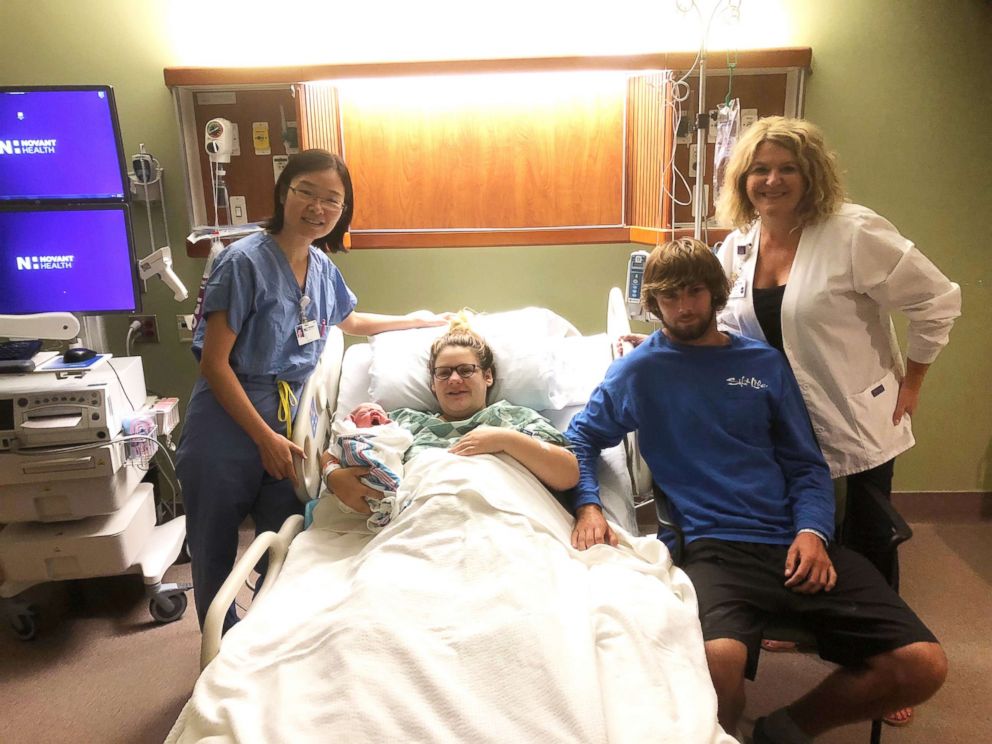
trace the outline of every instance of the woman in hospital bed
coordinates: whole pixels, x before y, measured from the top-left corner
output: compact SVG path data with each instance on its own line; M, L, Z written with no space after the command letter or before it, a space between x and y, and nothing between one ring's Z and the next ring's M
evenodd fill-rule
M360 457L368 461L371 467L342 467L329 452L323 455L322 462L328 488L348 510L376 516L368 525L373 529L381 528L389 521L381 506L385 498L391 498L389 487L396 485L395 453L388 450L396 442L410 441L402 460L409 460L429 448L442 447L459 456L506 453L526 468L551 490L561 491L572 487L579 481L576 457L566 449L567 439L536 411L500 401L487 406L496 373L492 350L480 336L472 331L467 314L461 313L452 321L448 332L433 343L428 364L429 386L441 409L441 414L426 413L406 408L397 410L383 419L372 403L359 406L350 417L354 424L380 422L376 427L363 427L362 442L346 428L337 430L349 441L340 454L347 463L358 449L365 450ZM393 517L402 506L391 501ZM410 433L412 440L404 439L399 428ZM377 439L385 449L377 453ZM376 477L378 472L386 472L386 477ZM394 467L385 466L388 459Z
M168 742L212 741L479 742L732 744L716 720L716 699L706 665L694 591L684 574L672 565L664 544L652 537L634 537L618 526L619 550L600 545L582 553L571 547L572 518L548 492L576 484L578 468L563 436L536 412L503 401L485 404L497 372L489 346L460 322L431 347L429 384L438 401L440 415L399 408L390 415L413 436L396 496L406 506L377 534L364 529L369 500L383 495L362 481L366 468L334 468L327 479L335 497L362 516L343 515L332 497L319 500L312 527L295 537L281 574L224 639L220 652L206 667Z

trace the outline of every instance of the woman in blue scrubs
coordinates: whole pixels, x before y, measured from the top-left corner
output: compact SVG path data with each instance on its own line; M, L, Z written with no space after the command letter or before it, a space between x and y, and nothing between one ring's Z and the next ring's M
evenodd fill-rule
M356 298L326 253L341 251L354 209L352 182L344 161L327 151L313 149L291 156L274 189L274 213L265 230L233 243L218 257L205 290L202 319L195 332L193 352L199 361L201 375L193 388L177 457L177 473L183 490L197 614L202 627L209 605L236 561L239 524L251 514L258 532L278 530L285 519L304 510L295 493L294 455L302 457L304 452L287 438L287 423L292 421L294 402L323 352L327 327L335 325L350 335L370 335L384 331L447 323L446 318L423 310L400 317L355 312ZM232 605L224 622L225 631L238 621Z

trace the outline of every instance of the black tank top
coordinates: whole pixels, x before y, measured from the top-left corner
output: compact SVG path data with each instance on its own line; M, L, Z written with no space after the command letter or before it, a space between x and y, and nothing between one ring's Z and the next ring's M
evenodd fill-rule
M781 308L786 284L777 287L765 288L753 288L753 307L760 326L769 345L777 349L784 354L782 335L781 316Z

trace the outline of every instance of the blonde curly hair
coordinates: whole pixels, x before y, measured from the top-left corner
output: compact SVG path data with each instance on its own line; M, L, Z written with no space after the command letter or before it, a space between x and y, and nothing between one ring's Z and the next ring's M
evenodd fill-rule
M746 193L746 180L759 146L767 141L785 148L794 155L804 180L805 192L796 209L800 226L815 224L835 213L844 202L845 197L836 156L827 149L820 128L806 120L777 116L761 118L746 130L732 152L725 174L717 208L718 219L740 229L744 229L756 219L757 214Z

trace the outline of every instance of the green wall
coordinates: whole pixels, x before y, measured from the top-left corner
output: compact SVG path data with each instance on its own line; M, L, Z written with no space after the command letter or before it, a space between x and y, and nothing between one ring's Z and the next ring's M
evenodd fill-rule
M791 34L783 45L812 46L814 73L808 83L806 115L823 126L846 171L850 196L889 218L963 288L965 314L955 327L950 344L929 375L915 423L918 446L899 460L896 487L901 490L992 490L992 358L989 257L982 240L992 194L992 149L984 123L992 118L992 51L986 37L992 26L992 6L983 0L935 3L930 0L782 0ZM144 142L166 170L171 239L178 272L195 297L203 262L184 257L183 238L188 230L176 118L162 75L163 67L192 63L170 58L169 43L158 31L166 19L165 1L103 0L3 0L0 4L0 84L110 83L115 86L127 154ZM482 249L378 250L355 252L337 261L365 310L399 312L420 307L452 309L466 305L492 311L530 304L545 305L570 318L584 332L603 331L607 290L623 282L625 258L633 246L585 246ZM192 310L193 298L179 306L160 282L154 281L145 297L145 311L159 316L162 343L140 347L150 390L186 398L196 373L187 345L177 343L174 315ZM140 255L150 251L144 215L138 210L134 227ZM114 352L122 353L124 320L108 320ZM240 43L217 33L213 43Z

